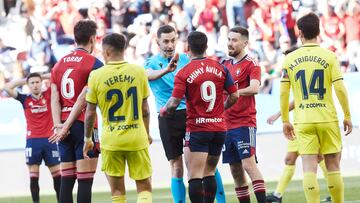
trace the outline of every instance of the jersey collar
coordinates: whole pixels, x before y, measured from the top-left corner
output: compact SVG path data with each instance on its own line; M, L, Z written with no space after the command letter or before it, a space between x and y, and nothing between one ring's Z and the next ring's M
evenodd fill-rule
M105 65L119 65L127 63L126 61L110 61Z
M80 51L78 50L83 51L90 54L87 50L83 48L78 47L74 49L76 50L74 51Z
M249 54L245 54L240 60L235 63L234 64L234 59L231 60L231 64L234 65L239 63L243 61L248 55Z
M203 60L207 58L205 57L200 57L198 58L194 58L190 60Z
M312 43L308 43L301 46L304 47L318 47L319 45L320 44Z

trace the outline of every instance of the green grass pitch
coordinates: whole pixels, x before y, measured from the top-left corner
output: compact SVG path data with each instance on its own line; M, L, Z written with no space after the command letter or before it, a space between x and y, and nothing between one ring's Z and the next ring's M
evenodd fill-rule
M360 203L360 177L344 177L345 189L345 203ZM304 203L306 202L304 194L302 190L302 181L292 181L289 185L283 198L283 203ZM165 189L155 189L153 192L153 203L171 203L171 192L169 187ZM16 197L0 198L0 203L31 203L31 196L25 197ZM93 193L93 203L111 203L111 198L110 193ZM226 198L228 203L234 203L238 202L235 196L235 193L231 184L229 185L225 185ZM319 181L321 190L321 198L325 198L328 194L325 181L322 179ZM135 191L129 191L127 194L127 203L136 203L136 195ZM40 198L41 202L46 203L56 203L55 196L41 196ZM274 191L276 186L276 182L267 182L266 184L268 192ZM252 195L252 202L256 202L254 195ZM77 198L75 196L74 200Z

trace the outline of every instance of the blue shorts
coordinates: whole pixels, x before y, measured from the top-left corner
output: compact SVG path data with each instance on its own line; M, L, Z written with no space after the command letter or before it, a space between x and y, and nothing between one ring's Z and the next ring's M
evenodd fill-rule
M26 150L25 148L26 164L29 165L40 165L42 162L43 159L47 166L51 166L59 164L60 162L58 149L56 144L50 143L47 138L31 138L26 140Z
M226 136L225 142L223 150L223 163L232 163L241 162L242 159L248 158L254 155L255 155L256 147L256 128L252 127L239 127L241 128L232 129L228 130Z
M186 132L185 139L185 147L189 147L191 152L205 152L213 156L220 156L222 148L223 145L225 140L226 132Z
M80 121L75 121L71 127L69 131L70 133L64 140L60 141L58 145L59 149L60 157L61 162L73 162L75 161L84 159L83 155L84 135L84 123ZM98 135L97 130L98 129L94 129L92 138L94 142L94 149L88 152L88 157L93 158L98 157L100 152Z

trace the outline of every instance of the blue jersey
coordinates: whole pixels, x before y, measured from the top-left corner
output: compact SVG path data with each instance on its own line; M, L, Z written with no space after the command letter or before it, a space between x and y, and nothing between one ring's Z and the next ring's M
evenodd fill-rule
M157 112L159 112L161 107L165 106L166 103L170 97L171 97L174 85L174 79L177 72L190 62L189 57L185 54L180 54L176 70L172 72L166 74L160 78L156 80L149 81L150 86L155 97ZM150 68L154 70L160 70L166 68L171 60L171 58L164 58L160 54L153 56L146 61L145 65L145 69ZM186 109L186 104L184 99L182 99L176 110Z

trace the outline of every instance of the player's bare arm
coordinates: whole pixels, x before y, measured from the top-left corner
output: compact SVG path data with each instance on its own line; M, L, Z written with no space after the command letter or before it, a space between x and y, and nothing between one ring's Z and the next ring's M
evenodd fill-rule
M281 113L279 110L278 112L272 115L267 119L267 123L271 125L273 125L274 121L275 122L279 117L280 119ZM290 102L289 107L289 112L291 112L294 108L295 107L294 104L294 100Z
M57 124L61 124L61 107L59 99L59 92L58 92L56 84L51 84L51 100L52 116L53 122L55 127ZM56 142L56 132L58 129L59 128L54 128L54 134L48 138L49 142L54 143Z
M7 93L10 97L15 98L18 96L18 92L16 91L16 87L21 86L25 84L26 84L26 79L24 78L25 79L15 80L5 84L4 87L4 91L7 92Z
M174 113L179 104L180 104L181 100L181 99L173 97L170 97L170 98L167 103L164 107L160 109L160 116L162 116L162 117L167 115L170 114Z
M93 104L88 102L87 105L85 116L85 120L84 139L84 143L83 154L84 158L89 159L88 154L87 156L88 151L92 149L94 145L93 141L92 140L92 134L95 122L96 114L96 104Z
M168 73L173 72L177 67L177 63L179 59L179 54L176 53L174 57L171 60L168 65L165 69L158 70L154 70L150 68L146 70L146 73L148 77L148 80L156 80L160 78Z
M335 92L344 113L344 122L343 120L345 135L346 135L350 134L352 131L352 126L351 117L348 99L347 93L346 89L342 80L339 80L333 83Z
M227 98L224 104L224 106L225 110L229 108L236 103L239 97L238 92L233 92L235 93L231 93Z
M250 80L250 85L248 87L241 89L238 90L239 95L242 96L250 96L258 94L260 87L260 81L255 79L251 79L253 80Z
M150 110L147 99L146 97L144 100L143 98L142 106L142 110L143 120L146 130L148 137L149 142L151 145L152 141L153 141L149 131L150 114Z

